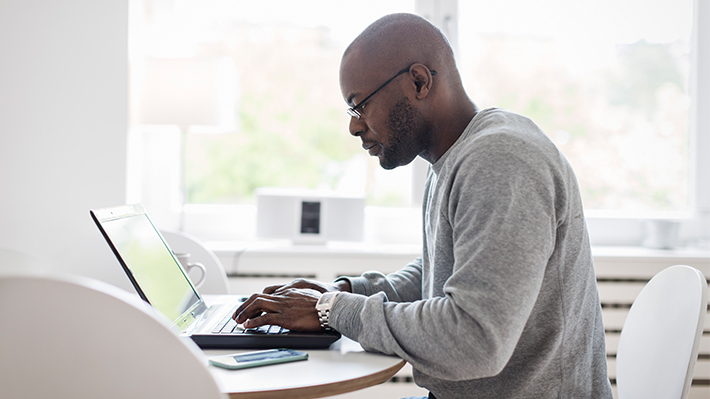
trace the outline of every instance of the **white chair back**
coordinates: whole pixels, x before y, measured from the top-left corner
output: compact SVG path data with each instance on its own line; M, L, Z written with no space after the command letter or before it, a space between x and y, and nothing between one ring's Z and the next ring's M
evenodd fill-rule
M227 276L223 265L213 252L204 246L200 240L186 233L170 230L164 230L160 229L161 234L165 239L174 253L189 253L191 262L197 262L203 264L206 269L206 279L198 290L201 294L210 294L221 295L229 293L229 285ZM195 277L190 272L189 274L194 281Z
M619 399L687 398L698 353L708 302L708 289L706 279L700 271L689 266L677 265L668 268L655 275L646 285L635 300L628 314L623 326L617 350L616 367L617 386Z
M0 276L0 306L3 310L3 319L0 328L0 396L6 398L168 398L226 398L209 372L204 356L194 343L180 338L144 302L120 289L100 281L77 276L65 277L17 276Z
M50 266L51 262L47 259L43 259L27 253L4 247L0 247L0 275L29 273L38 271L45 272L52 269Z

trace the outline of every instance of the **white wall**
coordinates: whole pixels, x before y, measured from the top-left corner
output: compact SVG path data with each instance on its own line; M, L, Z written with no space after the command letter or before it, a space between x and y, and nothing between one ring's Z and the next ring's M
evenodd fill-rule
M20 252L52 261L54 271L84 274L125 286L126 280L92 222L88 212L89 208L119 205L125 201L126 181L128 4L127 0L0 0L0 249ZM8 265L0 255L0 271L21 267L17 262Z

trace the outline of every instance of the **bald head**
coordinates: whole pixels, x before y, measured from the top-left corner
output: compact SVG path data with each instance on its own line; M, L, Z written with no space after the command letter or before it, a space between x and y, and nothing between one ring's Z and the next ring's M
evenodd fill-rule
M442 94L451 95L460 99L466 96L456 65L452 48L444 34L434 25L418 15L402 13L384 16L370 25L348 46L343 55L340 68L341 82L350 79L362 79L367 76L376 80L384 81L398 71L419 62L437 73L437 79L440 84L437 90ZM448 93L441 93L444 89Z
M447 39L439 29L423 18L412 14L391 14L374 22L361 33L344 52L340 67L340 86L345 101L352 107L350 133L363 139L363 147L373 155L379 156L383 167L388 168L406 164L417 155L431 162L435 161L458 137L475 113L475 106L466 95L455 63L453 51Z
M400 69L412 63L419 62L434 68L440 68L446 64L453 65L454 61L453 51L448 41L440 30L423 18L416 15L400 13L388 15L376 21L363 31L351 44L346 50L343 57L346 58L352 51L358 51L373 64L383 67L390 66L396 69Z

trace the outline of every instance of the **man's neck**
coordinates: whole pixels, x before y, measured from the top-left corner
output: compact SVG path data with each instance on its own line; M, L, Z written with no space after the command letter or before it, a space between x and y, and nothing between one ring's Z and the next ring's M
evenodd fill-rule
M421 157L432 164L436 163L458 139L471 121L479 111L476 105L472 101L467 101L464 106L449 113L450 115L438 118L441 122L438 127L434 129L432 150L426 154L420 154Z

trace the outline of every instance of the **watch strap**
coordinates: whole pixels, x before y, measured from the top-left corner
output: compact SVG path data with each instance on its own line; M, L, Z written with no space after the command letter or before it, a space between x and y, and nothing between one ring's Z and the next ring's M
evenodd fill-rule
M319 321L321 328L327 330L331 330L332 328L330 325L330 311L332 307L333 302L338 292L330 292L323 294L322 298L327 296L330 297L328 302L324 307L320 302L317 304L317 308Z
M322 309L318 311L319 320L321 328L326 330L330 330L332 329L329 324L330 309Z

